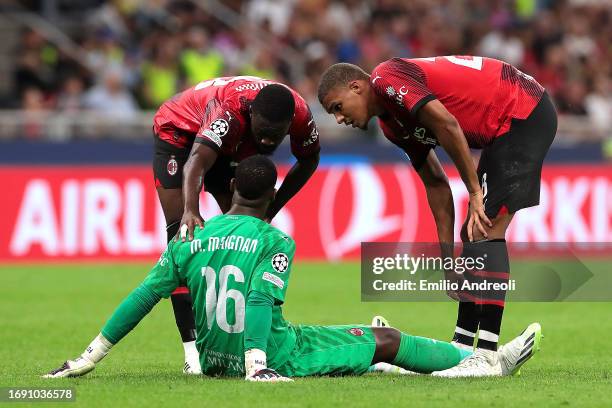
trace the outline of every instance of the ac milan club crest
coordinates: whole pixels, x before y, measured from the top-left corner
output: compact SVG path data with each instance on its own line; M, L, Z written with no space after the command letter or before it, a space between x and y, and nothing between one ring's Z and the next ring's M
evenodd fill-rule
M173 176L177 173L178 169L178 164L173 155L171 157L167 164L167 171L169 175Z
M351 328L348 332L355 336L360 336L364 335L364 331L362 329L358 328Z

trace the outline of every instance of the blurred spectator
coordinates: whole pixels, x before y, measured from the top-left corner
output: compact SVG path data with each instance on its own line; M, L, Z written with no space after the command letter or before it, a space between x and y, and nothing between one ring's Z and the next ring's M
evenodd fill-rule
M48 104L45 100L44 94L40 89L33 87L29 87L23 90L21 101L21 107L24 119L22 133L25 138L30 139L35 139L45 136L45 130L44 125L46 116L48 112Z
M202 27L193 27L187 32L186 45L186 49L180 54L180 63L186 79L187 85L191 86L196 84L201 81L224 75L223 74L224 62L223 56L217 51L211 47L207 32Z
M254 75L285 81L303 93L307 100L316 103L316 88L319 75L331 64L342 60L358 64L369 70L384 60L395 56L410 57L457 54L479 54L505 60L537 79L554 99L561 113L587 115L597 130L610 132L610 79L612 75L612 12L609 2L592 0L411 0L236 0L220 2L226 8L217 10L205 2L178 0L91 0L83 8L98 4L97 8L88 12L77 32L84 56L80 62L91 70L92 79L75 69L67 73L62 64L63 56L34 30L24 31L15 60L17 66L14 72L16 96L33 87L42 92L44 100L57 98L56 109L78 110L80 92L86 92L87 106L100 105L110 110L119 100L128 107L123 113L135 110L133 95L137 95L144 109L153 109L184 87L215 77L227 75ZM113 71L114 79L99 77ZM86 89L89 83L99 84L93 89Z
M507 26L501 29L489 32L481 41L479 47L479 54L485 56L503 60L515 66L522 66L524 57L524 45L518 36L515 35L511 27Z
M586 115L585 100L587 93L587 87L583 80L569 80L562 89L557 98L557 106L560 112L561 113L579 115Z
M84 101L85 108L101 113L104 116L112 116L113 119L128 119L134 116L137 111L137 105L134 98L131 93L127 91L122 81L121 71L109 70L104 73L102 82L91 89L85 94Z
M276 66L274 53L270 50L265 48L258 48L256 52L253 62L248 61L240 68L239 75L255 76L263 78L269 78L276 79L276 74L274 67Z
M595 79L594 91L585 98L585 107L593 126L598 130L610 134L610 130L612 127L612 82L610 78L603 75Z
M143 104L146 109L156 109L165 101L174 95L179 92L179 82L178 55L179 45L176 40L171 37L162 40L153 50L153 60L144 62L141 70L142 90Z
M287 30L296 0L253 0L248 2L246 9L246 15L249 20L257 25L265 25L269 26L272 33L281 36L285 34Z
M26 89L32 88L36 88L45 92L51 92L55 84L56 76L55 67L57 62L58 56L57 50L53 46L49 45L39 33L33 30L27 29L22 34L18 50L17 66L14 72L15 96L19 98Z
M84 108L84 88L85 88L83 80L77 76L69 76L64 81L57 98L56 107L59 110L63 112L77 112Z

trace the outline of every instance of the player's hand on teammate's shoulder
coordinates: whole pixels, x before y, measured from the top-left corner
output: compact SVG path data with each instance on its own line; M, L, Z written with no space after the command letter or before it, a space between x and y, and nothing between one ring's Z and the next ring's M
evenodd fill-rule
M278 373L274 370L270 368L262 368L251 375L244 378L248 381L259 382L293 382L292 378L285 377Z
M180 224L180 229L175 240L179 240L183 242L190 241L194 239L194 234L195 226L199 226L202 230L204 227L204 221L198 212L186 211L183 214Z
M75 377L82 376L95 369L95 363L79 355L79 357L73 360L68 360L63 363L59 368L55 369L44 375L43 374L43 378L56 378Z

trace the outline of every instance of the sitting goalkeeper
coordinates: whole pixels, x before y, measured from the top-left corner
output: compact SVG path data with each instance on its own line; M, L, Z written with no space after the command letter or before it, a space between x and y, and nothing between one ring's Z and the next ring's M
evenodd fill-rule
M421 373L428 373L453 367L471 353L444 342L408 335L390 327L374 327L362 325L332 326L293 326L283 319L281 307L285 299L295 247L292 239L264 221L267 207L274 197L277 175L275 165L266 156L256 155L243 160L239 165L231 185L233 196L231 209L225 214L210 219L203 229L198 229L192 242L171 242L143 283L122 302L94 340L78 358L68 361L44 377L50 378L80 376L90 372L110 349L135 327L162 298L167 298L178 286L187 286L192 294L197 331L197 344L202 372L207 375L242 376L251 381L287 381L294 376L363 374L373 364L383 362ZM528 357L518 363L520 351L530 333L526 332L515 340L514 353L504 361L506 375L515 372Z

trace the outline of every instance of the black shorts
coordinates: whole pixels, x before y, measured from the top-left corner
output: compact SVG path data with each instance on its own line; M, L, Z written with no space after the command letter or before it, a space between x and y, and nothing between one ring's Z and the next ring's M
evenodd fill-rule
M156 135L154 135L154 147L153 170L156 187L160 186L166 189L178 189L182 188L182 184L183 168L187 160L193 144L189 144L183 148L178 147L162 140ZM204 187L206 191L214 195L218 193L230 193L229 187L230 181L235 176L235 167L227 157L223 156L218 156L215 162L206 174L204 181Z
M512 120L509 132L497 138L494 142L483 149L478 166L477 172L484 195L485 203L485 214L492 219L502 212L514 213L520 209L538 205L540 196L541 171L544 159L555 136L557 128L557 114L548 94L544 93L541 99L529 116L523 120Z

